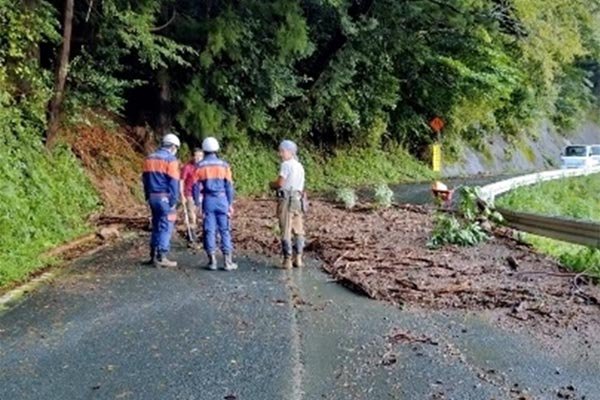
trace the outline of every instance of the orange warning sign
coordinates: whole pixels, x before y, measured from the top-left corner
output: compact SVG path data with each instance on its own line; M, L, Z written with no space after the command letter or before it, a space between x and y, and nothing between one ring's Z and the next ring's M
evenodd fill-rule
M445 125L444 121L439 117L436 117L432 119L429 124L430 126L435 132L439 134L441 132Z

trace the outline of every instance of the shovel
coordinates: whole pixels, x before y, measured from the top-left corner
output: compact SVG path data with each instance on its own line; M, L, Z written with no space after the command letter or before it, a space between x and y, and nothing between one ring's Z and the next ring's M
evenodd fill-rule
M197 238L195 233L190 224L189 214L188 211L186 202L183 202L184 216L185 226L186 224L187 240L191 243L196 243Z

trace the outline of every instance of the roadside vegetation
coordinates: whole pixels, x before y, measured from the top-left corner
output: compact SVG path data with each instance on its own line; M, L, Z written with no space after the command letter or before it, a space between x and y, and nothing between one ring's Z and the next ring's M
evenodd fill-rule
M489 240L490 237L489 232L492 228L492 224L500 223L503 217L497 212L488 207L478 203L479 195L478 189L473 187L464 186L455 194L459 199L455 212L447 212L449 210L439 209L434 216L434 226L427 244L430 249L437 249L446 245L469 246L475 246Z
M587 0L433 1L358 0L338 1L250 0L246 1L218 0L203 2L184 0L113 0L78 2L71 0L0 0L0 143L2 191L2 242L0 248L6 256L0 264L0 285L21 278L44 263L39 257L46 249L85 232L87 216L99 207L98 196L104 200L111 173L83 172L97 160L110 167L114 162L100 146L86 153L72 127L96 127L99 118L115 126L114 132L145 130L151 133L138 143L137 152L149 149L167 131L177 132L191 148L210 134L222 140L225 155L234 166L240 194L263 194L277 169L274 148L283 137L298 141L312 191L426 179L434 175L421 162L435 137L428 123L436 115L445 121L444 137L483 143L486 133L500 131L511 138L529 134L539 121L546 119L562 130L571 128L599 104L596 92L600 77L600 9ZM130 182L139 172L119 169L126 164L135 170L133 158L126 155L114 171ZM113 143L111 130L103 129L106 140L96 144ZM380 190L381 206L388 204L389 192ZM99 190L95 194L88 177Z
M558 216L600 222L600 173L588 176L566 179L542 183L532 186L517 189L499 198L496 203L500 206L518 211L529 212L545 215ZM524 239L541 251L554 257L563 264L577 271L586 271L600 276L600 250L572 244L524 233Z
M530 212L552 216L561 216L584 220L600 221L600 174L592 175L545 182L530 186L516 189L499 198L496 203L500 206L517 211Z
M549 255L556 259L565 266L572 269L577 272L585 272L588 274L593 275L600 279L600 250L588 247L568 243L529 234L523 234L523 239L545 254Z
M399 146L390 146L383 149L356 149L344 148L336 150L332 154L326 155L309 145L300 149L299 156L307 171L307 188L311 193L329 191L336 188L373 186L373 184L389 184L429 180L437 176L430 168ZM230 146L223 155L232 166L237 192L242 195L259 195L268 193L268 183L277 175L279 162L275 146L268 148L263 145Z
M21 146L18 152L11 150L11 143L3 143L0 148L0 180L3 184L0 193L0 253L3 257L0 261L0 286L23 278L37 269L46 265L50 260L41 257L42 253L63 242L87 232L92 228L86 223L86 217L99 206L97 196L78 162L69 150L63 147L57 148L51 153L47 153L35 139L22 130L20 138L26 140L28 137L32 144Z

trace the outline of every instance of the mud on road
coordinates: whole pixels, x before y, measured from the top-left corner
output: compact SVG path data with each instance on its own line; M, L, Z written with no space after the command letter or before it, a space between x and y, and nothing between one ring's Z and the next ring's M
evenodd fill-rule
M600 325L600 290L581 276L566 271L555 261L512 239L512 232L498 229L490 242L477 247L460 247L450 246L437 250L429 250L426 245L432 226L432 208L408 205L382 210L364 208L348 211L322 201L314 201L307 217L308 239L308 251L323 261L323 266L335 280L369 297L394 303L401 306L440 310L449 309L490 310L497 311L499 324L512 328L524 328L544 335L561 336L576 330L585 344ZM253 253L276 255L279 248L274 210L275 204L268 200L245 200L237 203L234 230L237 246Z

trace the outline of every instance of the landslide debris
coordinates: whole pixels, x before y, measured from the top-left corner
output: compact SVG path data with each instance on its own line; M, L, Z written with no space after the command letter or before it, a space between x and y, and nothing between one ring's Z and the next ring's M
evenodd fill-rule
M324 269L337 281L371 298L388 301L403 306L414 306L431 309L502 310L503 321L525 326L540 326L547 334L557 327L583 330L598 323L600 291L583 276L567 272L555 261L537 253L528 246L513 240L509 230L497 230L494 239L477 247L447 246L437 250L428 249L426 245L432 228L432 208L408 205L378 210L363 207L349 211L323 201L314 201L307 219L308 250L324 262ZM278 254L277 223L274 213L275 203L266 199L238 201L233 227L237 246L249 252L274 255Z

